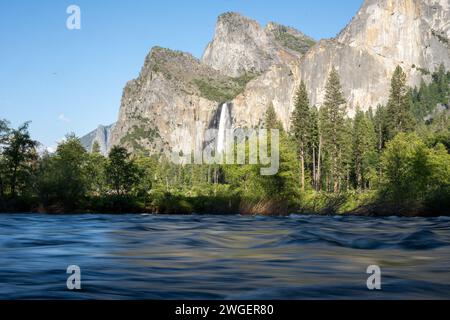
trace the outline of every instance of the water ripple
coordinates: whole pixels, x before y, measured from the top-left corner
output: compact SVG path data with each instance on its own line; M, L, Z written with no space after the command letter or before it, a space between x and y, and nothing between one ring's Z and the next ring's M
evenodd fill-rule
M316 299L405 299L450 298L450 218L403 218L327 217L292 215L288 217L200 216L118 215L70 215L58 216L27 214L18 215L0 214L0 299ZM383 273L383 291L371 292L366 289L367 265L380 265ZM82 291L72 293L66 289L66 267L73 264L80 265L82 272Z

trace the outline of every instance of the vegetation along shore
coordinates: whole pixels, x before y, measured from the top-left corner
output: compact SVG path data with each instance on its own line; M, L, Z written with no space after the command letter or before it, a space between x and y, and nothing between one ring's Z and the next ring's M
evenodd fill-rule
M297 90L290 131L283 130L272 105L268 106L264 125L266 129L280 129L280 171L274 176L260 176L260 165L175 165L162 155L148 154L144 150L132 153L120 145L114 146L107 157L103 156L97 144L90 153L85 150L77 137L70 133L54 153L40 152L39 143L30 136L28 123L12 129L7 120L0 120L0 212L34 212L57 213L88 212L106 213L215 214L284 215L293 213L314 214L403 215L421 216L450 214L450 124L449 119L450 73L442 67L431 76L432 81L417 88L407 88L405 72L399 67L395 70L391 83L389 102L364 112L357 108L355 118L346 117L346 106L338 73L334 69L329 76L324 103L319 107L309 105L307 84L302 83Z

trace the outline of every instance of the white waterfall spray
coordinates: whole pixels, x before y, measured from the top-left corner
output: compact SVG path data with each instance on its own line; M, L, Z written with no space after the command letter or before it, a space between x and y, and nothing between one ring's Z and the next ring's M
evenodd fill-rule
M217 140L217 151L218 153L222 153L225 151L226 147L226 130L231 128L231 124L230 113L229 107L227 103L224 103L222 106L219 124Z

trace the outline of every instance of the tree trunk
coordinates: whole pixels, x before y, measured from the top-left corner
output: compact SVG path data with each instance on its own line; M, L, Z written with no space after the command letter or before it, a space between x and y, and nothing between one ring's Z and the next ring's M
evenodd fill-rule
M382 127L380 122L379 127L379 145L378 147L379 155L381 155L382 149ZM379 165L379 170L378 183L381 183L382 171L381 165Z
M17 171L17 166L14 166L11 181L11 195L12 199L15 199L16 195L16 189Z
M339 191L339 181L338 166L337 149L337 145L334 146L335 151L333 159L332 169L333 187L333 192L337 194Z
M302 146L300 154L301 162L301 189L304 193L305 189L305 164L304 147Z
M0 176L0 199L3 200L4 196L3 180L2 180Z
M312 151L313 165L313 186L316 191L317 189L317 180L316 163L316 151L314 146Z
M322 179L321 172L322 151L322 137L320 134L319 139L319 144L318 157L317 164L318 162L317 171L317 178L316 176L317 182L317 190L320 191L322 187L322 182L321 184Z

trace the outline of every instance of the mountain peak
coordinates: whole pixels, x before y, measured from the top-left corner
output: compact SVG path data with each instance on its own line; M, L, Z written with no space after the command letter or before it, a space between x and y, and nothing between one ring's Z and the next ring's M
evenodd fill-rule
M297 30L274 23L270 23L265 29L256 21L234 12L228 12L219 16L216 27L214 39L207 47L202 58L203 63L229 76L236 77L244 75L248 73L259 73L267 71L273 65L279 63L285 63L297 59L313 45L314 41Z

